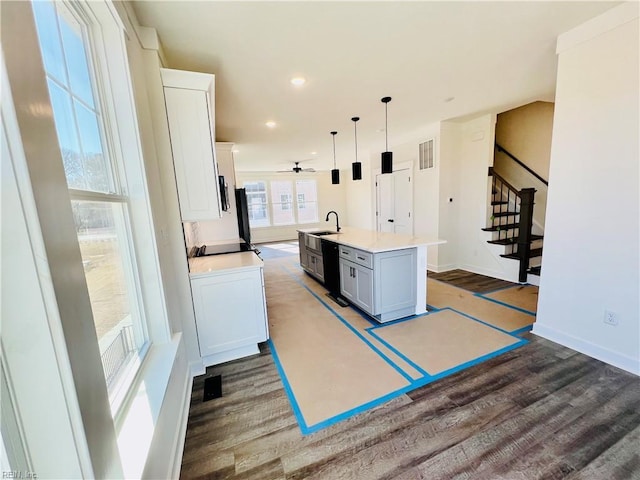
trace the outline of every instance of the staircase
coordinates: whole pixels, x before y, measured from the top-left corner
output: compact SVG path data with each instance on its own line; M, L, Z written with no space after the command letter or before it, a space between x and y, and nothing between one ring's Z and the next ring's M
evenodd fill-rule
M490 225L482 230L488 232L492 232L492 239L487 242L491 244L504 246L505 252L500 257L519 261L518 280L523 283L528 281L528 275L540 277L541 269L540 265L543 249L543 235L533 233L533 219L534 197L536 192L534 188L517 189L508 182L490 166L488 175L492 177L492 214L490 218ZM508 152L496 144L496 149L505 153L533 175L546 184L547 182Z

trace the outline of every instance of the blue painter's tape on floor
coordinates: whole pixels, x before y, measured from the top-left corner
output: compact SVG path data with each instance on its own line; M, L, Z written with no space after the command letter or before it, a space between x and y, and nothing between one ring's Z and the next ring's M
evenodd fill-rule
M291 273L282 267L298 284L304 288L354 334L406 379L410 384L352 409L313 425L307 425L281 363L275 346L272 341L268 340L274 362L283 382L284 389L290 401L295 416L303 435L308 435L371 409L415 389L426 385L440 379L476 365L514 349L529 343L527 340L516 336L516 332L526 331L530 326L515 332L508 332L449 307L439 309L428 306L429 313L380 324L367 318L373 326L364 330L369 334L413 368L423 376L415 380L411 377L373 344L319 296ZM435 375L431 375L401 352L374 333L379 328L408 321L413 321L431 313L446 309L451 310L466 317L514 337L519 340L513 344L470 361Z

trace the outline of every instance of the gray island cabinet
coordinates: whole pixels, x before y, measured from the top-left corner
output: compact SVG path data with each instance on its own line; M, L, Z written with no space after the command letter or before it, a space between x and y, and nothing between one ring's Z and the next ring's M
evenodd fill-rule
M299 240L301 265L305 271L319 280L323 281L309 265L310 257L317 257L321 240L338 243L338 267L340 287L340 296L379 322L386 322L413 315L418 315L426 312L427 246L445 243L445 241L390 233L355 229L347 227L339 233L329 233L315 229L299 230ZM328 259L324 259L325 269ZM322 258L315 260L322 262Z

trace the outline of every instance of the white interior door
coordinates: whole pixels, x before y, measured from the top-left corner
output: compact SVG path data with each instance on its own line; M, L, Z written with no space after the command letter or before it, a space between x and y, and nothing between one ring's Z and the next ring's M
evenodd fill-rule
M393 224L394 212L394 187L393 174L379 174L376 178L377 220L377 230L381 232L394 232Z
M407 169L398 171L393 173L394 185L394 220L393 224L395 233L409 234L413 234L412 202L413 198L413 193L410 176L410 170Z
M413 193L409 169L395 171L391 174L380 174L376 176L377 230L381 232L387 232L409 234L413 234L413 220L412 215Z

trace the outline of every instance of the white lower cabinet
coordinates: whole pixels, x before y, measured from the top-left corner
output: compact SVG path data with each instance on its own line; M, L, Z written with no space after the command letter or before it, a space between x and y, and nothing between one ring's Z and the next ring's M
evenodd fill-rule
M381 322L386 322L411 315L415 312L416 298L416 249L412 248L380 253L365 252L354 248L340 245L339 249L340 259L340 270L341 294L344 298Z
M268 330L262 268L248 270L214 273L192 278L191 283L200 353L206 366L223 362L258 352L257 344L268 339Z
M374 314L374 304L373 300L374 290L374 284L373 271L370 269L346 260L340 258L340 270L341 294L351 303L359 307L366 312L372 315Z

